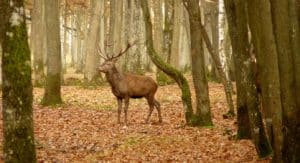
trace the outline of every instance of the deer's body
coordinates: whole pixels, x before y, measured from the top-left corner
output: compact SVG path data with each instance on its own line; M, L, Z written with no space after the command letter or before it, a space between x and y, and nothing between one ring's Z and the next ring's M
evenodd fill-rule
M118 98L124 99L127 95L128 96L132 98L139 98L146 97L150 96L156 92L158 86L157 85L154 80L150 77L132 74L130 73L124 73L120 72L115 68L111 70L113 71L105 73L107 81L108 81L112 89L112 93Z
M127 112L130 98L146 98L150 107L148 116L146 120L147 124L154 108L155 107L156 108L158 112L159 122L162 122L162 120L159 102L154 97L158 87L155 81L150 77L126 73L119 72L115 66L115 61L112 61L108 60L110 61L105 61L98 69L98 71L105 73L107 80L111 86L112 92L116 97L118 102L118 123L120 123L120 117L122 105L122 101L124 100L125 102L125 106L124 110L125 114L125 122L127 125Z

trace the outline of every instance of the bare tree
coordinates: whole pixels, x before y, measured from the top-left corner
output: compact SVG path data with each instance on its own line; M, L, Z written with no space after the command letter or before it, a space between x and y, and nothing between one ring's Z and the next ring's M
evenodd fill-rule
M45 4L45 16L46 24L47 46L47 72L45 90L44 96L42 102L43 105L53 105L62 103L61 94L61 59L61 47L60 38L59 5L59 0L53 0L49 1L45 1L44 6Z
M184 2L189 14L190 25L191 37L191 46L192 70L193 80L195 89L197 105L197 110L196 114L201 120L200 124L208 126L213 124L212 123L210 107L210 104L208 92L208 83L206 77L204 59L204 54L202 40L202 36L201 29L198 27L201 26L201 20L200 13L199 0L193 0L189 1L185 0Z
M179 65L179 49L180 31L181 25L180 25L182 21L183 17L183 6L180 0L175 0L174 3L174 22L172 40L171 53L170 62L173 66L178 67Z
M32 17L32 27L31 32L32 30L31 37L31 51L33 55L33 67L34 77L33 84L36 86L40 86L44 85L45 76L44 73L44 49L43 51L45 44L44 40L45 26L45 21L44 12L45 14L44 7L44 0L34 0L34 5Z
M254 44L255 51L257 55L258 71L259 72L258 77L260 78L264 77L264 80L258 80L260 81L262 96L262 103L266 118L267 127L269 135L270 140L274 151L274 156L273 158L275 162L281 162L282 158L282 152L281 154L282 144L282 103L280 96L280 88L278 63L278 55L276 49L275 39L273 34L271 13L270 6L270 2L266 0L248 0L247 3L248 8L249 24Z
M236 70L237 99L238 101L237 105L238 137L239 139L252 138L257 150L259 157L266 157L272 154L272 150L266 135L262 120L262 116L260 110L260 106L256 84L256 75L254 71L253 60L250 49L250 44L248 34L247 20L246 5L245 1L239 0L235 1L231 0L225 0L225 6L226 8L230 34L232 42L233 53Z
M110 54L115 53L116 53L119 51L120 51L122 45L121 38L122 21L123 15L122 17L123 11L123 1L117 0L111 0L110 3L110 17L109 36L108 43L112 45L109 48Z
M1 19L0 26L0 41L2 48L2 70L3 74L2 79L3 81L2 94L3 134L4 138L3 145L4 162L36 162L36 156L34 138L32 103L33 99L31 77L30 51L29 49L25 18L24 0L13 0L11 1L0 1L0 11L1 9L0 18Z
M92 14L90 18L90 28L87 35L88 41L87 39L86 52L86 57L85 68L84 77L87 83L88 82L95 82L97 79L97 75L98 75L96 71L97 65L99 60L96 54L96 50L99 43L100 31L100 16L101 10L103 10L104 5L103 1L94 0L91 2L92 8L91 7Z
M189 125L193 126L197 126L202 125L201 121L198 116L195 116L193 112L191 95L189 86L187 81L183 74L179 72L179 71L163 61L154 49L153 39L152 32L152 23L151 23L149 10L148 3L147 1L141 1L141 7L143 11L144 21L145 21L146 35L147 40L146 44L148 52L148 54L155 65L161 70L168 75L173 79L174 79L180 88L182 93L182 96L181 96L184 109L185 109L185 115L186 123Z
M275 0L270 2L273 29L273 33L275 37L276 48L278 56L278 64L280 79L280 92L282 104L282 126L285 128L282 131L283 140L282 149L282 159L285 162L300 162L300 157L298 153L300 152L300 145L299 141L300 135L300 129L299 131L300 122L299 118L300 112L300 97L299 90L300 86L299 82L300 64L300 24L299 20L300 16L300 4L298 0L298 7L297 2L293 0L283 1ZM278 113L273 117L277 119ZM274 133L275 137L278 133ZM281 130L275 130L279 132ZM274 161L277 157L276 155Z

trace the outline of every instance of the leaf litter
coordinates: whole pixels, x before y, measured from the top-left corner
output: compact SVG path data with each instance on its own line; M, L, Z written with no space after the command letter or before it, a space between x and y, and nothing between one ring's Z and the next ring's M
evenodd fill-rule
M131 99L128 114L128 127L123 124L117 124L117 103L115 98L111 92L109 86L102 86L95 89L85 89L79 86L63 86L61 91L64 104L54 107L43 107L39 105L43 95L43 89L39 88L34 88L34 130L37 152L37 156L38 162L100 162L104 161L111 162L221 162L266 162L270 160L261 160L257 157L254 146L250 140L234 140L237 128L235 120L231 119L223 119L221 115L227 112L225 95L221 84L209 83L209 90L214 127L189 127L185 125L184 118L184 112L181 101L181 95L180 91L176 85L160 86L156 95L156 97L161 104L163 120L162 124L158 124L158 119L156 111L153 112L150 123L145 125L144 121L148 113L148 106L146 100L142 99ZM0 114L1 119L0 134L0 140L3 141L2 116ZM1 150L0 155L3 162L3 154ZM195 96L191 87L193 99ZM122 113L121 120L124 118Z

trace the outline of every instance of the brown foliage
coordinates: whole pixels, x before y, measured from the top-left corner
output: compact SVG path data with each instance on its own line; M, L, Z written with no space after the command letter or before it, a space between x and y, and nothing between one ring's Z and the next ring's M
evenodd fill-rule
M174 85L159 87L157 94L157 98L161 101L164 124L157 124L157 116L152 116L151 124L145 124L144 120L147 115L148 106L146 100L132 100L129 112L129 125L125 128L123 124L117 124L117 104L113 95L107 85L93 90L70 86L62 87L63 98L65 104L54 108L42 107L37 104L41 100L44 90L36 88L34 91L35 99L34 111L35 133L38 161L57 162L90 162L102 160L115 162L120 161L150 161L154 162L161 161L174 161L181 162L186 161L209 162L258 162L254 147L250 141L246 140L239 141L232 139L237 127L234 121L230 120L223 120L222 115L226 110L226 103L225 96L222 85L218 84L210 84L210 96L213 115L213 122L215 126L212 128L194 128L186 126L184 122L184 118L180 95L180 90ZM0 123L0 133L2 133L2 115L0 115L1 119ZM0 142L4 139L0 134ZM3 158L1 151L0 157Z

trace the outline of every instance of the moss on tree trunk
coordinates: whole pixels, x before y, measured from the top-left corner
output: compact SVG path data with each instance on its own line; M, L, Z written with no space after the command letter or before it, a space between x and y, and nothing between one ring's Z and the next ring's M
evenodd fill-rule
M41 103L46 106L51 105L61 104L62 102L61 96L59 96L60 92L60 81L61 83L60 76L61 78L60 74L56 74L54 75L48 74L46 78L45 93Z
M263 108L265 112L267 117L270 117L265 121L270 123L272 130L268 130L271 139L273 139L272 144L273 149L274 153L273 160L275 162L282 162L282 128L283 130L282 121L282 102L280 92L279 70L278 63L278 54L276 48L276 44L274 36L273 26L270 8L270 1L266 0L247 0L247 8L249 20L249 25L251 32L255 51L257 55L257 59L259 76L265 80L260 80L262 96L262 100Z
M300 162L300 145L299 141L300 137L300 122L299 118L300 112L300 106L299 101L297 102L297 98L300 99L299 92L299 85L300 81L296 79L299 79L300 59L299 55L300 53L300 32L299 17L297 17L297 13L300 13L300 4L293 0L282 1L278 0L270 1L271 7L272 21L276 43L278 56L278 62L280 77L280 89L282 104L282 120L284 128L283 133L282 158L285 162Z
M2 73L3 71L2 80L3 80L2 95L3 100L2 103L3 107L2 111L3 117L3 126L4 138L3 153L5 162L36 162L36 155L34 141L33 129L32 106L33 95L32 95L31 72L30 55L25 21L24 1L13 0L12 2L6 1L0 1L0 8L1 11L0 16L1 21L0 26L0 41L3 49L2 60ZM13 19L17 15L19 19Z
M245 138L252 138L252 140L255 145L259 157L264 157L268 156L272 154L272 150L268 140L263 126L261 113L259 107L260 107L259 102L258 95L256 87L254 69L251 57L250 50L250 45L248 35L248 31L247 22L248 24L246 9L246 2L242 0L225 0L225 6L227 14L230 34L232 42L234 60L236 68L236 74L237 96L238 128L238 138L242 139Z
M146 44L148 52L149 55L154 64L161 70L175 80L179 87L180 87L182 94L182 100L183 106L185 110L185 115L186 123L189 125L196 125L194 120L194 116L192 107L192 103L190 89L188 83L188 82L181 72L174 68L170 65L164 62L159 56L154 49L153 43L152 32L152 27L148 6L148 2L144 0L140 2L143 12L146 30L146 40L147 38Z
M44 1L46 25L47 43L47 72L44 96L42 102L43 105L51 105L60 104L62 103L61 96L60 87L61 89L60 83L61 85L61 51L60 38L59 27L59 0L53 0L49 1Z
M196 98L197 104L195 119L197 123L198 124L204 126L211 126L212 124L210 105L208 90L208 84L205 71L204 54L203 48L202 45L202 34L201 29L198 27L201 26L200 10L199 8L198 1L185 1L186 5L186 9L188 10L189 16L190 27L191 37L191 49L192 69L193 81L195 89Z

